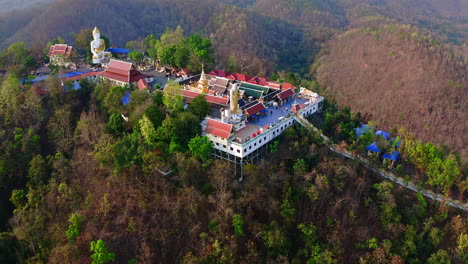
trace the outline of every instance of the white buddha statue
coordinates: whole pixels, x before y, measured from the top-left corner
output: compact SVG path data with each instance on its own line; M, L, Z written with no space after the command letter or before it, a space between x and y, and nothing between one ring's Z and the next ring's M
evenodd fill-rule
M91 51L93 55L93 56L92 60L94 64L103 64L108 63L111 57L111 56L110 52L106 52L105 40L100 38L100 32L97 27L95 27L92 33L93 33L93 37L94 39L91 43Z

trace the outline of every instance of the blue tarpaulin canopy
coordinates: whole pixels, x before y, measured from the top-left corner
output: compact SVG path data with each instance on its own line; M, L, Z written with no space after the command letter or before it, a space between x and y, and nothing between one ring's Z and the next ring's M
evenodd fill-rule
M266 109L264 109L260 111L261 113L266 112L268 112L268 110Z
M111 48L106 51L108 51L112 53L127 54L129 53L129 50L124 48Z
M259 119L257 118L260 118L256 115L253 115L251 117Z
M396 151L390 154L387 154L389 153L383 155L382 157L383 159L387 159L391 160L396 161L399 159L400 153L399 151Z
M386 141L389 137L390 135L391 134L387 132L382 130L377 130L379 131L376 131L375 135L380 136L382 136Z
M124 105L128 105L126 104L130 103L131 99L130 98L130 93L128 90L122 100L122 104Z
M369 126L366 124L362 124L360 128L354 128L354 129L356 133L356 138L360 137L362 134L366 133L375 127Z
M370 144L366 149L366 150L374 152L380 153L381 151L377 145L376 142L374 142Z

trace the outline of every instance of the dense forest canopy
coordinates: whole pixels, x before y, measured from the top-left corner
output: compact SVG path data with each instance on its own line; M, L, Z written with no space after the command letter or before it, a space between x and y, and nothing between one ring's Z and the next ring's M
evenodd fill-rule
M25 1L17 1L3 13L4 0L0 3L0 119L0 263L370 263L465 263L468 259L468 213L427 198L379 176L377 170L391 171L406 182L466 205L468 194L467 130L468 78L466 1L406 0L136 0L61 0L21 6ZM308 120L328 136L336 146L368 160L370 165L344 158L331 151L320 136L298 125L293 125L271 144L269 152L261 162L244 166L243 181L239 181L231 165L211 156L213 147L209 139L201 134L201 121L212 110L202 94L185 107L179 83L169 81L164 91L146 92L131 85L120 86L105 80L94 82L83 79L78 90L66 89L71 83L58 77L67 69L50 65L52 72L43 83L32 84L34 69L49 62L47 55L50 46L59 43L73 45L77 56L90 63L92 55L88 49L93 26L98 26L107 45L131 49L129 57L135 64L147 60L200 73L202 67L260 76L312 90L326 97L323 109ZM367 152L366 147L373 142L386 151L402 153L396 165ZM392 138L390 143L374 133L378 128L389 131ZM366 123L370 129L359 136L354 129ZM121 98L130 95L131 101L124 105Z

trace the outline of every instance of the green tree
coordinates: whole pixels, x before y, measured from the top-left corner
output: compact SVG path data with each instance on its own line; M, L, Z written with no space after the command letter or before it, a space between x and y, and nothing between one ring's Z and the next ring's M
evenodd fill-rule
M11 75L8 75L2 83L0 87L0 119L3 120L3 124L8 126L13 125L19 124L19 117L21 116L20 111L20 105L19 96L21 92L19 85L20 85L19 80Z
M154 34L149 34L144 40L145 45L146 43L147 48L146 52L150 58L154 61L156 61L158 57L158 51L157 46L159 41L155 36Z
M294 172L296 176L304 175L306 172L307 171L307 167L304 160L302 159L297 159L293 167Z
M243 228L244 222L241 215L239 214L234 214L232 220L232 224L234 228L234 233L239 237L243 235L244 233Z
M115 113L113 113L109 118L108 122L107 123L107 127L114 135L118 135L122 133L124 129L124 120L121 114Z
M212 152L213 148L211 141L205 136L201 136L197 135L197 136L191 139L188 145L189 148L193 156L194 156L204 161L208 160Z
M139 165L142 163L142 159L140 150L139 137L137 132L130 134L126 134L114 145L113 150L114 163L115 163L114 167L116 171L118 171L124 168L128 167L132 165Z
M440 249L435 253L431 254L427 261L428 264L451 264L450 256L449 256L448 252L442 249Z
M145 110L144 115L146 115L152 123L155 128L161 126L162 122L163 122L165 117L162 110L155 105L151 105Z
M182 87L178 84L175 82L171 80L169 80L164 89L164 93L163 102L166 108L169 112L176 113L182 111L183 109Z
M139 120L140 130L144 140L147 145L151 146L151 147L155 145L156 141L156 132L153 124L150 120L146 115L142 115L144 116Z
M214 58L213 57L214 53L214 49L212 47L211 40L209 39L201 38L198 34L194 34L186 40L187 45L191 51L191 59L192 69L196 70L200 69L203 64L208 64L214 62Z
M45 183L48 176L48 168L46 160L39 154L40 155L35 155L32 159L29 164L28 177L28 185L30 186L34 186L41 185Z
M116 85L111 88L104 99L104 106L106 107L109 114L116 113L120 113L122 109L122 99L125 95L125 94L128 89L128 87L127 87Z
M182 112L173 120L174 126L174 134L172 139L179 145L184 149L187 149L187 146L190 140L200 133L201 129L200 120L196 116L189 112Z
M142 62L144 58L144 54L140 51L131 51L128 56L133 62L138 64Z
M76 242L76 238L81 234L82 228L82 220L81 215L77 213L73 213L68 220L70 223L70 224L66 232L66 236L69 241L73 243Z
M195 97L191 103L189 104L189 108L190 112L194 114L196 116L201 119L205 118L210 112L211 109L204 95L200 95L196 97Z
M109 251L105 243L105 242L100 239L96 241L92 241L90 247L90 251L94 252L91 256L92 260L93 258L92 264L102 264L106 263L110 261L114 261L115 259L115 254L110 252Z

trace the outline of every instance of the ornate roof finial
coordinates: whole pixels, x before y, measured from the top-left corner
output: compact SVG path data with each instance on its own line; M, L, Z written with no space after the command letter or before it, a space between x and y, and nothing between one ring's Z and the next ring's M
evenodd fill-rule
M202 63L202 70L200 78L200 81L206 81L207 80L206 75L204 71L204 66Z
M100 32L98 28L96 27L95 27L92 33L93 35L100 34Z

